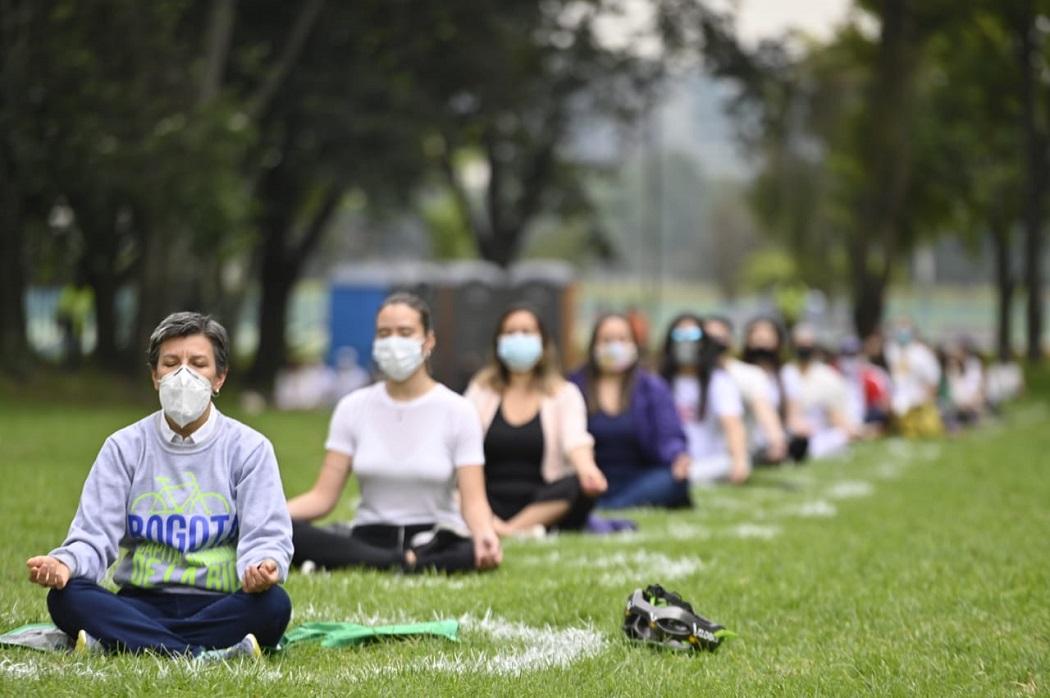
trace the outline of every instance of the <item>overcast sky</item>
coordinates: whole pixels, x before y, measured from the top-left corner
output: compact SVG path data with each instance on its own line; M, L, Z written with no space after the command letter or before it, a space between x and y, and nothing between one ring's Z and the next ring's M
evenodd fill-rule
M741 38L749 42L780 34L791 28L802 30L820 38L828 38L832 29L845 18L852 3L848 0L738 0L738 28Z

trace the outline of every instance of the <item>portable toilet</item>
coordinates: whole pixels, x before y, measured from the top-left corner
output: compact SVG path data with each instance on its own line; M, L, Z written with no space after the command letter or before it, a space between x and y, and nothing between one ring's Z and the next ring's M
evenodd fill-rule
M433 265L414 262L388 263L370 262L339 267L331 276L329 292L329 346L326 361L334 367L341 350L349 346L356 351L361 367L371 368L372 343L374 338L375 316L385 298L396 291L404 290L416 293L429 303L433 302L432 281L435 275Z

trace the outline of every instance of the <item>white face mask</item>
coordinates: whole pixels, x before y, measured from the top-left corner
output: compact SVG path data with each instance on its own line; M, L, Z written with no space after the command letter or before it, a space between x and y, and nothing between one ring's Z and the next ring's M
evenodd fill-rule
M598 365L602 370L614 373L619 373L626 370L635 363L638 357L636 346L630 342L618 340L598 344L595 350L595 357Z
M497 351L498 357L511 372L524 373L531 371L538 363L543 353L542 338L537 334L513 333L501 335L498 340Z
M396 382L402 382L414 374L424 361L423 350L423 340L409 337L392 336L375 340L373 346L373 357L379 367L386 376Z
M165 415L181 428L199 418L207 408L211 400L212 390L211 382L188 366L180 366L179 368L163 377L159 382L159 396L161 405Z

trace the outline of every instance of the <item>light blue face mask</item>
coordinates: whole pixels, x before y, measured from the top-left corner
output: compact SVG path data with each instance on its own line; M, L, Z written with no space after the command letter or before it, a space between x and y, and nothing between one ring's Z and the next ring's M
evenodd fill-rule
M500 335L497 344L497 355L500 360L512 373L524 373L532 370L537 364L542 356L543 348L541 337L536 334L515 333Z

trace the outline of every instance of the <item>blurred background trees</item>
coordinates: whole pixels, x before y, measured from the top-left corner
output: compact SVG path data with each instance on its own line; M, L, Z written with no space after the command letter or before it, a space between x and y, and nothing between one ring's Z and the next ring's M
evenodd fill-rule
M740 119L740 138L760 161L752 189L753 207L768 232L792 255L800 278L813 288L848 290L852 299L855 330L863 337L883 320L887 287L918 244L953 235L973 243L989 234L994 245L999 306L997 350L1002 357L1010 354L1010 301L1019 282L1027 289L1027 357L1041 360L1047 132L1047 3L1026 0L949 2L904 0L858 2L861 11L827 42L813 43L795 38L747 49L736 40L731 16L708 13L702 17L703 51L711 71L740 85L733 109ZM1023 279L1012 270L1013 241L1023 227Z
M166 311L188 307L208 309L235 331L247 312L259 333L248 376L264 387L289 357L287 333L291 292L310 267L339 246L327 236L345 216L372 221L377 229L398 216L412 215L429 237L434 256L473 256L507 266L534 247L570 256L633 264L658 250L657 272L708 274L727 299L768 280L850 296L855 331L865 335L885 320L887 292L918 247L947 237L995 253L999 354L1010 354L1012 299L1025 289L1028 357L1042 358L1048 128L1047 42L1050 8L1045 0L863 0L826 41L793 34L757 43L744 42L724 5L676 0L630 3L607 0L325 1L135 0L0 0L0 350L9 369L29 365L24 293L31 284L88 288L95 330L94 363L117 371L140 367L140 340ZM714 77L731 88L730 114L748 161L747 185L708 180L693 162L661 149L662 125L652 108L669 82L693 71ZM639 142L646 156L616 181L604 161L585 152L606 132ZM639 211L615 191L662 203ZM702 240L692 221L701 211L711 222Z

